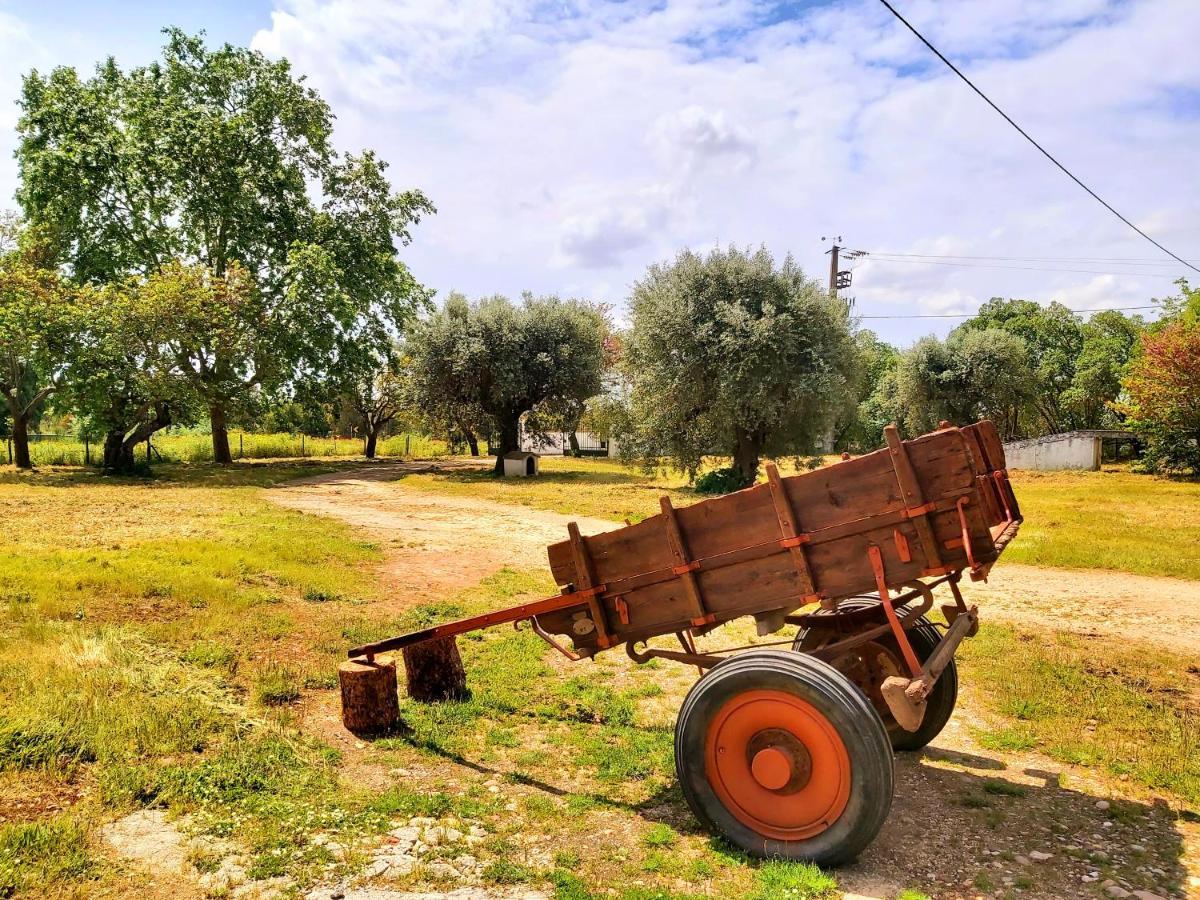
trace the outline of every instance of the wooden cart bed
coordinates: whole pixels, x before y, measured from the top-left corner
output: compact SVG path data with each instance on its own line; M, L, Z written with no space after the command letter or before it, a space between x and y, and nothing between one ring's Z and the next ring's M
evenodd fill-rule
M675 510L664 496L661 514L614 531L585 537L572 525L569 539L547 548L554 580L579 595L580 605L542 613L537 621L546 632L569 636L580 655L674 631L701 630L743 615L755 615L763 634L780 628L785 615L813 602L832 606L832 601L876 590L881 580L892 589L922 578L964 570L983 578L1020 523L1020 513L1005 472L1003 449L993 423L986 420L961 429L949 427L903 442L891 427L885 449L810 472L783 478L769 465L767 483Z

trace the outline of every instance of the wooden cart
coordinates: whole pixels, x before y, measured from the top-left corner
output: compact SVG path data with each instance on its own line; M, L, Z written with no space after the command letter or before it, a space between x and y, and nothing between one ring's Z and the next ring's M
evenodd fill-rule
M766 483L676 510L665 496L658 515L614 531L584 537L572 522L568 539L547 549L560 595L355 648L352 659L444 640L468 631L506 622L527 623L555 649L576 660L620 646L637 662L665 658L697 666L704 673L683 702L676 727L675 754L680 783L691 809L705 825L749 853L835 864L852 859L876 836L888 813L892 797L893 751L920 749L938 733L951 715L957 694L956 647L979 627L977 610L966 605L958 587L963 573L982 580L1022 521L994 424L985 421L901 441L894 425L885 430L886 448L814 471L784 478L769 464ZM699 651L693 639L739 617L754 617L761 637L795 624L800 630L784 642ZM938 586L947 588L944 631L926 618ZM679 649L645 644L662 635L676 635Z

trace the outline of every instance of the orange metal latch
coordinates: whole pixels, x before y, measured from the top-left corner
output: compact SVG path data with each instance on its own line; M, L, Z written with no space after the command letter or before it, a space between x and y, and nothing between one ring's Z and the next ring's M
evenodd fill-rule
M962 540L963 544L971 569L978 569L979 567L974 558L973 551L968 525L964 508L968 502L968 498L964 496L959 499L956 505L961 526Z
M868 548L869 559L876 581L877 590L887 619L897 643L914 678L919 678L923 671L922 666L913 649L895 611L887 588L885 572L881 552L877 545L871 544Z

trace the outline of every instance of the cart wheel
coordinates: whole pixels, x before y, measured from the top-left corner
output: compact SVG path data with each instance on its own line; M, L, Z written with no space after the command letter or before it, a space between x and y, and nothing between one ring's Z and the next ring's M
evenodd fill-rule
M694 685L683 703L676 726L675 759L682 791L692 811L705 826L751 855L810 861L824 866L850 861L875 838L887 816L893 796L893 758L884 727L869 701L842 675L821 660L784 651L760 650L741 654L717 665Z
M885 725L894 750L902 752L921 750L940 733L952 715L957 700L958 682L956 663L952 658L927 698L925 715L919 728L914 733L903 729L895 720L881 693L882 680L892 675L908 677L909 673L894 637L885 635L866 644L851 649L831 661L832 666L844 674L869 698ZM941 634L923 615L907 633L911 644L919 660L925 662L940 640ZM793 650L804 652L816 649L826 640L835 640L825 632L801 629L793 642ZM840 608L848 611L878 605L879 600L857 599L841 602Z

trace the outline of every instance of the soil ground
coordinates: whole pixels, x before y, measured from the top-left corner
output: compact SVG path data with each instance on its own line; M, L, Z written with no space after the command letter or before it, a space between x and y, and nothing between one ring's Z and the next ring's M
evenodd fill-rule
M1181 885L1188 896L1200 897L1200 828L1130 786L1033 754L981 749L971 735L983 718L970 685L966 685L951 725L923 752L898 758L896 799L885 830L857 863L836 873L848 897L890 898L912 884L937 885L936 897L980 897L1015 888L1032 897L1131 896L1118 883L1107 893L1097 860L1122 874L1128 890L1155 889L1149 896L1179 896L1163 885ZM456 461L448 463L406 463L319 476L269 489L268 497L285 506L342 520L361 529L385 547L384 579L394 589L397 608L444 597L501 569L545 567L545 545L563 539L568 521L577 521L585 534L618 527L613 523L468 498L390 490L385 483L408 473L473 464ZM1069 571L1000 563L987 584L970 585L968 595L987 619L1147 641L1187 654L1200 654L1200 583L1100 571ZM355 741L340 731L334 698L327 697L303 711L304 727L351 751ZM387 776L364 765L355 775L365 779ZM461 766L463 779L480 777L473 767ZM540 789L535 785L513 785L513 794ZM696 827L686 821L670 822L682 830ZM663 810L664 819L680 815L680 809ZM1125 812L1118 817L1109 812L1109 802ZM997 779L1015 788L997 788Z

